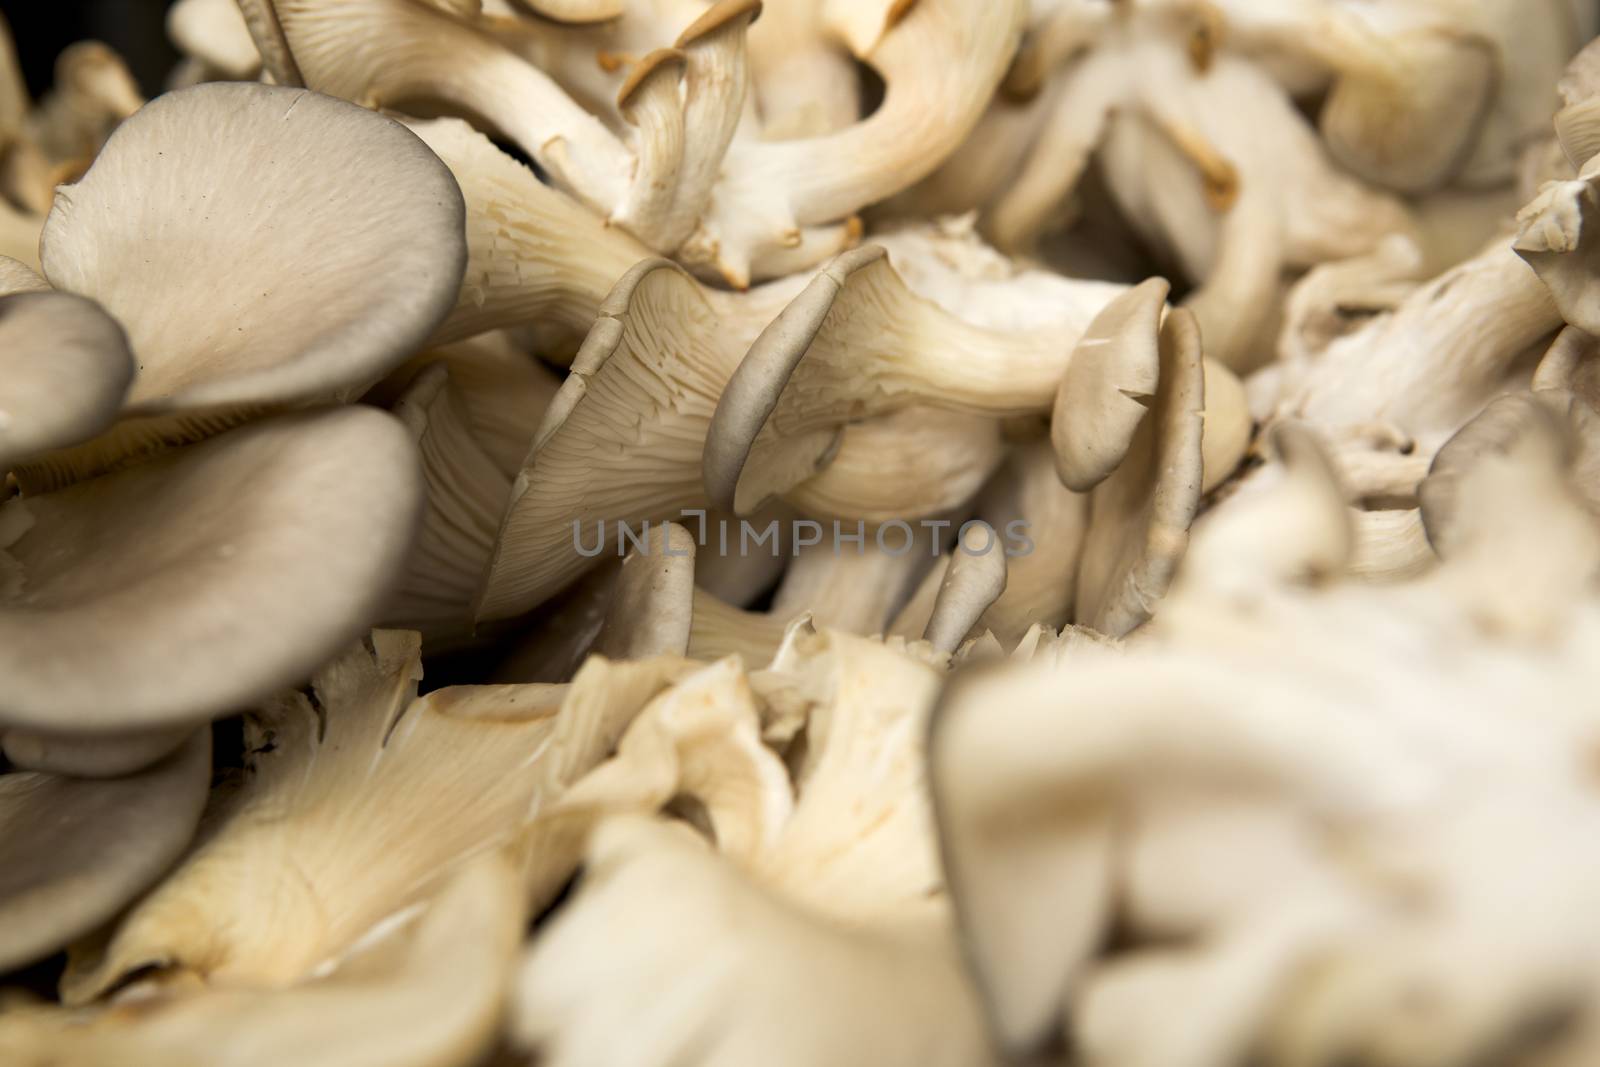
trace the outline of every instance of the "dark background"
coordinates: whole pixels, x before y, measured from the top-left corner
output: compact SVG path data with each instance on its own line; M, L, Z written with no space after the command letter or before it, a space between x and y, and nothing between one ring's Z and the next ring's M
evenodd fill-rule
M0 0L0 13L9 25L28 86L35 98L51 85L54 60L64 47L78 40L92 39L106 42L122 56L148 96L159 91L178 56L165 36L164 17L170 0Z
M148 96L160 91L168 73L179 57L165 36L164 15L171 0L0 0L0 13L10 25L29 89L36 97L51 85L54 59L64 46L79 40L96 39L111 45L123 57Z

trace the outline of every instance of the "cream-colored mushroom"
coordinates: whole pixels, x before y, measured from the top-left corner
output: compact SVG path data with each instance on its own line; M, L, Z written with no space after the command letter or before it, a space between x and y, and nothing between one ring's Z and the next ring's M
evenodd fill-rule
M161 877L187 846L200 819L211 769L209 730L192 731L180 751L142 772L108 781L84 781L19 770L0 775L0 914L0 968L9 970L49 955L109 919Z
M816 632L797 626L760 687L799 702L809 723L804 757L793 772L795 800L771 786L733 791L734 784L757 778L727 778L728 792L708 791L721 857L688 838L685 829L629 819L601 822L592 837L584 882L526 958L513 1010L517 1040L555 1063L667 1062L736 1063L755 1056L784 1063L867 1055L876 1063L982 1063L990 1059L970 989L951 951L922 792L921 729L937 676L925 663L872 641ZM756 710L749 693L721 698L745 710L695 748L709 755L714 737L744 737L740 766L787 778L780 761L751 735ZM715 994L666 1005L654 994L664 967ZM789 1017L803 1003L813 1022L798 1040L776 1041L776 1020ZM679 764L679 784L694 796L705 791L691 768ZM724 850L722 828L742 810L748 819ZM652 890L663 877L694 892L661 894ZM605 955L594 955L594 930L610 929ZM621 790L617 809L636 813L639 798ZM705 670L706 682L730 669L725 663ZM622 1042L614 1019L633 1019ZM757 798L767 798L767 815L756 819ZM938 1016L938 1038L930 1039L925 1028ZM671 795L665 784L650 796ZM598 981L611 995L596 997Z
M169 444L201 436L261 412L355 397L411 354L445 315L455 298L465 254L460 196L448 172L422 143L397 124L351 105L302 90L240 83L216 83L165 94L119 127L82 180L59 191L42 239L43 272L55 287L96 300L123 326L139 366L118 426L90 443L36 460L18 475L29 492L54 487ZM384 179L374 186L370 169L382 160ZM157 247L145 239L155 231L171 236Z
M1089 520L1077 577L1075 620L1114 637L1121 637L1148 618L1165 593L1188 542L1188 529L1197 512L1203 483L1202 415L1205 403L1205 382L1198 329L1192 314L1180 308L1170 313L1160 331L1160 380L1147 417L1138 425L1124 462L1089 495Z
M1022 0L978 4L972 0L927 0L900 10L887 3L825 9L823 17L864 60L881 70L889 87L883 107L842 131L793 141L731 140L744 97L743 60L746 28L756 9L748 0L724 0L693 25L685 25L677 43L687 53L685 111L666 110L661 117L680 116L688 162L670 181L676 215L626 213L625 220L647 244L743 289L755 278L802 268L839 251L852 237L847 218L866 205L892 194L931 170L964 137L1001 74L1020 27ZM657 191L645 187L659 167L638 168L644 155L569 97L554 80L482 31L474 16L411 0L255 0L263 10L256 41L263 52L284 48L307 85L366 104L396 106L418 99L434 100L489 123L534 158L560 186L605 218ZM639 145L656 145L659 134L653 125L640 131ZM821 160L849 161L841 165L819 166Z
M994 417L1043 412L1051 406L1072 354L1072 342L1086 330L1088 316L1117 290L1108 285L1057 279L1064 304L1056 306L1054 323L1006 331L975 325L911 290L890 265L883 247L868 246L838 257L763 331L721 394L706 445L705 482L713 503L727 510L745 511L759 504L773 483L772 456L784 456L784 469L792 470L797 452L816 465L828 454L842 424L912 406L934 405ZM1079 414L1101 423L1097 408Z
M952 175L945 182L983 198L945 208L986 207L986 229L1004 250L1034 243L1096 161L1118 208L1139 234L1197 285L1186 301L1199 315L1208 353L1230 367L1245 368L1262 363L1279 277L1285 271L1363 252L1384 235L1410 227L1403 208L1337 169L1288 95L1262 67L1207 42L1214 28L1205 5L1123 4L1093 20L1093 43L1084 53L1068 49L1066 62L1042 93L1048 111L1022 162L977 181ZM995 102L987 125L1027 127L1015 106ZM958 154L949 166L961 170L987 165Z
M17 1067L42 1067L65 1056L85 1067L123 1067L134 1062L183 1067L262 1067L289 1062L314 1067L349 1067L357 1064L390 1067L464 1067L479 1061L495 1045L516 947L526 922L526 908L514 871L501 854L491 851L448 876L419 916L344 960L332 974L284 990L218 989L148 993L127 1003L74 1009L50 1007L24 1008L0 1014L0 1054Z
M1443 1063L1515 1038L1531 1014L1592 996L1591 948L1572 942L1570 916L1594 877L1572 843L1597 817L1582 767L1597 724L1571 699L1594 670L1579 650L1600 619L1590 590L1545 579L1572 551L1547 552L1542 531L1582 518L1591 559L1600 531L1565 490L1550 491L1551 453L1535 449L1508 463L1486 463L1463 487L1463 518L1480 548L1418 581L1384 588L1337 584L1316 593L1273 581L1214 584L1215 569L1192 568L1146 636L1115 653L1080 647L1052 664L976 672L949 689L932 738L933 781L951 887L996 1030L1015 1053L1038 1046L1066 1019L1086 1064L1226 1064L1255 1048L1285 1063L1367 1054L1391 1064ZM1277 517L1339 516L1343 505L1328 462L1295 445ZM1219 560L1222 527L1198 530L1190 564ZM1297 585L1313 571L1266 562ZM1109 947L1101 938L1115 915L1122 935Z
M0 725L66 741L161 731L227 714L299 679L375 620L411 544L423 495L413 449L401 425L372 409L348 408L287 415L244 427L135 467L45 494L0 502L0 571L7 577L0 595Z
M168 37L182 53L201 64L205 75L201 80L242 80L254 77L261 70L261 59L238 5L232 0L180 0L168 9L166 27Z
M539 811L606 754L638 707L611 690L603 668L567 687L527 686L452 687L415 697L421 669L417 635L379 630L315 674L312 697L291 691L247 717L250 775L214 799L205 838L177 870L120 921L101 952L75 955L62 987L66 1001L81 1004L142 967L196 975L213 984L273 989L300 982L353 946L373 925L423 898L450 871L484 848L511 843ZM563 710L581 707L587 713L580 722ZM658 661L644 670L664 673L672 668Z

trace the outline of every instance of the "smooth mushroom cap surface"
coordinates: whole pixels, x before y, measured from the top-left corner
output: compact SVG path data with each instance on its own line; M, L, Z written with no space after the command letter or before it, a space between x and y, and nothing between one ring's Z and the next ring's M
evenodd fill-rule
M352 407L280 416L47 495L15 498L0 504L0 562L14 578L0 598L0 723L58 734L125 733L203 720L233 711L300 679L373 621L411 545L423 498L415 451L402 426L381 411Z
M21 292L0 298L0 470L8 470L20 460L90 438L115 420L137 369L121 327L94 302L63 292Z
M181 749L160 763L131 776L108 780L79 780L34 772L0 774L0 970L8 970L44 957L108 919L162 875L188 844L200 819L211 777L211 732L204 728L195 731Z
M81 181L59 189L40 242L44 273L54 286L95 299L124 327L139 365L125 414L181 416L235 407L262 409L353 398L412 353L444 318L455 302L466 259L463 198L448 170L416 136L388 117L306 90L244 83L212 83L163 95L119 127Z
M1163 278L1151 278L1118 297L1100 311L1079 340L1056 396L1051 422L1051 436L1056 449L1057 469L1064 486L1076 492L1087 492L1106 478L1121 462L1155 392L1159 373L1159 333L1170 284Z

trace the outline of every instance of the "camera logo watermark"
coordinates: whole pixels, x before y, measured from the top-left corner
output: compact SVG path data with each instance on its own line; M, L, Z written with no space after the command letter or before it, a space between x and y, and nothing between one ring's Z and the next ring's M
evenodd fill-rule
M869 532L865 520L857 520L852 531L849 524L833 519L831 525L808 519L789 520L787 532L783 521L775 518L760 527L746 519L709 521L703 509L687 509L680 512L680 520L696 519L696 543L704 549L714 542L722 555L752 556L763 551L774 557L786 554L797 555L802 548L827 545L832 554L841 555L849 548L863 555L869 542L889 557L902 557L922 545L931 557L939 557L946 531L955 525L949 520L921 519L915 523L896 519L881 523ZM631 551L646 552L652 525L648 520L636 527L630 523L602 520L587 527L580 519L572 522L574 548L581 557L594 558L613 550L620 558ZM982 520L970 520L955 527L958 550L970 555L983 555L1002 550L1007 557L1027 556L1035 550L1027 520L1009 521L1001 532ZM675 552L666 546L662 549L667 556L687 556L689 552ZM919 538L918 529L931 532L932 536Z

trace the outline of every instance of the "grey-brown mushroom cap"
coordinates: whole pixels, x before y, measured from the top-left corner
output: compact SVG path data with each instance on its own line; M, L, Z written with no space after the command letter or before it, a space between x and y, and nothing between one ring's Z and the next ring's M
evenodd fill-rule
M466 261L465 206L459 189L446 166L404 125L350 103L306 90L246 83L211 83L162 95L118 127L81 181L59 189L41 236L41 262L53 286L96 299L125 327L139 366L126 409L133 415L229 405L290 405L355 396L418 349L455 304Z
M21 584L0 596L0 723L55 734L128 733L223 715L304 680L320 663L362 634L378 616L414 540L424 495L413 443L399 421L373 408L349 407L290 414L249 425L140 465L37 497L15 498L0 506L0 527L26 530L0 552Z
M1507 456L1525 449L1542 447L1558 453L1569 449L1556 413L1531 394L1507 394L1496 398L1440 448L1417 492L1421 517L1428 542L1442 559L1450 559L1463 535L1457 528L1464 482L1482 461L1490 457Z
M212 769L210 729L198 729L179 751L137 775L107 780L80 780L29 772L0 775L0 973L45 956L108 919L165 872L192 839L204 805Z
M115 419L134 375L135 365L121 327L92 301L66 293L45 291L0 296L0 472L30 455L77 443L101 431Z
M1097 315L1078 344L1057 394L1051 421L1051 438L1055 447L1057 471L1064 485L1075 492L1087 492L1107 478L1126 454L1156 390L1159 373L1159 331L1170 284L1164 278L1152 277L1113 300Z

